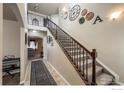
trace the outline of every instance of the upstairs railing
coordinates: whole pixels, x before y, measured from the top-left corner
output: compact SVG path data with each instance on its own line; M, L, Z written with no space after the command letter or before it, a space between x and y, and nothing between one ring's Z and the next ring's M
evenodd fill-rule
M50 19L46 18L44 21L44 25L49 29L51 33L55 38L56 40L59 44L66 55L72 64L75 68L78 73L85 82L87 84L96 85L96 54L97 54L95 49L92 49L92 51L90 51L82 45L67 33L64 31L52 21ZM91 65L92 67L92 68L89 72L88 66ZM91 64L88 63L91 62ZM88 75L92 74L91 75L91 76Z

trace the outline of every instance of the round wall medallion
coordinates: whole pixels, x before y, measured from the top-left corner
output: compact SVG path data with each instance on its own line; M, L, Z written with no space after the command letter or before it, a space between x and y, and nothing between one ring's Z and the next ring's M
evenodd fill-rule
M79 23L82 24L85 22L84 16L83 18L82 16L79 20Z
M86 20L89 21L93 19L94 15L94 13L93 12L89 12L86 16Z
M73 21L79 16L80 12L81 9L79 5L74 5L76 6L73 6L69 13L69 20L72 21Z
M81 15L84 16L86 15L88 11L86 10L88 9L84 9L83 11L82 9Z
M64 15L64 19L67 19L68 15L68 12L65 12Z

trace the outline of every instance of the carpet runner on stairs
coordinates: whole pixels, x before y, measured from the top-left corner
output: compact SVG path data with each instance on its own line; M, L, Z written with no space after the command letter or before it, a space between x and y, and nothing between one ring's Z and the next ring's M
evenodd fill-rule
M31 78L30 85L57 85L55 81L48 70L47 69L44 63L42 63L44 62L40 60L38 61L33 61L31 64Z

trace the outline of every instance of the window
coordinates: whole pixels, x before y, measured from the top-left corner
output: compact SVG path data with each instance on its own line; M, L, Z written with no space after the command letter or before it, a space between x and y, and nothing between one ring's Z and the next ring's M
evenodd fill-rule
M38 19L34 18L32 21L32 25L39 26L39 22Z

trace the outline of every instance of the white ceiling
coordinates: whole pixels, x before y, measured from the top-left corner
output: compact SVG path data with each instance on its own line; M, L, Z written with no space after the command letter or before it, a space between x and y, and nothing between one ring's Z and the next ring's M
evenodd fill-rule
M28 4L28 10L34 11L45 15L52 15L52 14L57 14L59 12L59 7L61 4L60 3L30 3ZM36 6L37 6L37 7ZM36 8L35 7L36 7Z
M10 20L17 21L17 19L13 12L9 6L8 4L3 4L3 18L7 20Z

